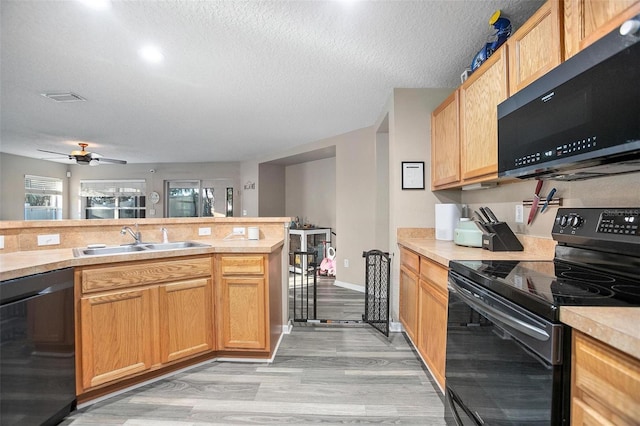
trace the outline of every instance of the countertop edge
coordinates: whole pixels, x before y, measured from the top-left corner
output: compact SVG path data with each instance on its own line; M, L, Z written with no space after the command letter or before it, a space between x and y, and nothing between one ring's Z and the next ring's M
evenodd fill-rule
M0 281L8 280L69 267L87 266L111 263L158 259L221 253L247 253L268 254L272 253L284 245L284 239L270 239L266 240L249 241L245 240L237 241L212 241L200 240L200 242L209 243L212 247L204 247L170 250L146 251L122 254L79 257L73 257L73 249L59 249L15 252L0 255Z
M576 306L568 306L560 308L560 320L571 327L635 358L640 360L640 330L637 326L640 322L640 308L634 307L598 307Z

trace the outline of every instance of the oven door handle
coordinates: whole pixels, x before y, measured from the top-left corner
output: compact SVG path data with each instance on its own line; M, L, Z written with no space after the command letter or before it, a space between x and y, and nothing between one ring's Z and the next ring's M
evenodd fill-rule
M545 330L527 323L491 306L484 303L473 296L473 293L468 290L461 287L454 282L450 282L450 283L458 293L459 296L468 304L474 308L483 312L487 315L500 322L533 338L541 341L545 341L549 340L550 336Z

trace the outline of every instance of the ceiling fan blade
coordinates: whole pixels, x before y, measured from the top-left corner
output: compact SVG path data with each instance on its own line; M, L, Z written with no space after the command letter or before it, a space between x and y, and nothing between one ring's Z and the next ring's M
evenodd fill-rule
M61 155L67 157L69 157L69 154L65 153L63 153L52 151L45 150L41 149L38 149L38 151L48 153L56 154Z
M113 159L101 157L93 158L101 162L106 162L118 164L127 164L127 161L123 160Z

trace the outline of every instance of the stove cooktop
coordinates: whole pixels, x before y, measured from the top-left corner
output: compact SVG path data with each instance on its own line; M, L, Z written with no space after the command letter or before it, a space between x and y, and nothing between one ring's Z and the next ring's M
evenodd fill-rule
M554 261L457 261L450 264L452 270L480 285L487 288L549 320L559 321L559 306L640 306L640 281L594 270L556 260Z

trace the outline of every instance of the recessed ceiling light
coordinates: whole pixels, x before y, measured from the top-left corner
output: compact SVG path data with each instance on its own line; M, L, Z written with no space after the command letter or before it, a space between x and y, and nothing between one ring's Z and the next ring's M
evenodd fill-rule
M83 97L71 92L66 92L62 93L42 93L41 95L57 102L76 102L87 101Z
M163 54L158 47L152 45L148 45L140 48L138 52L141 58L150 63L156 64L162 62L164 58Z
M111 8L111 1L109 0L78 0L79 2L92 9L100 11L107 10Z

